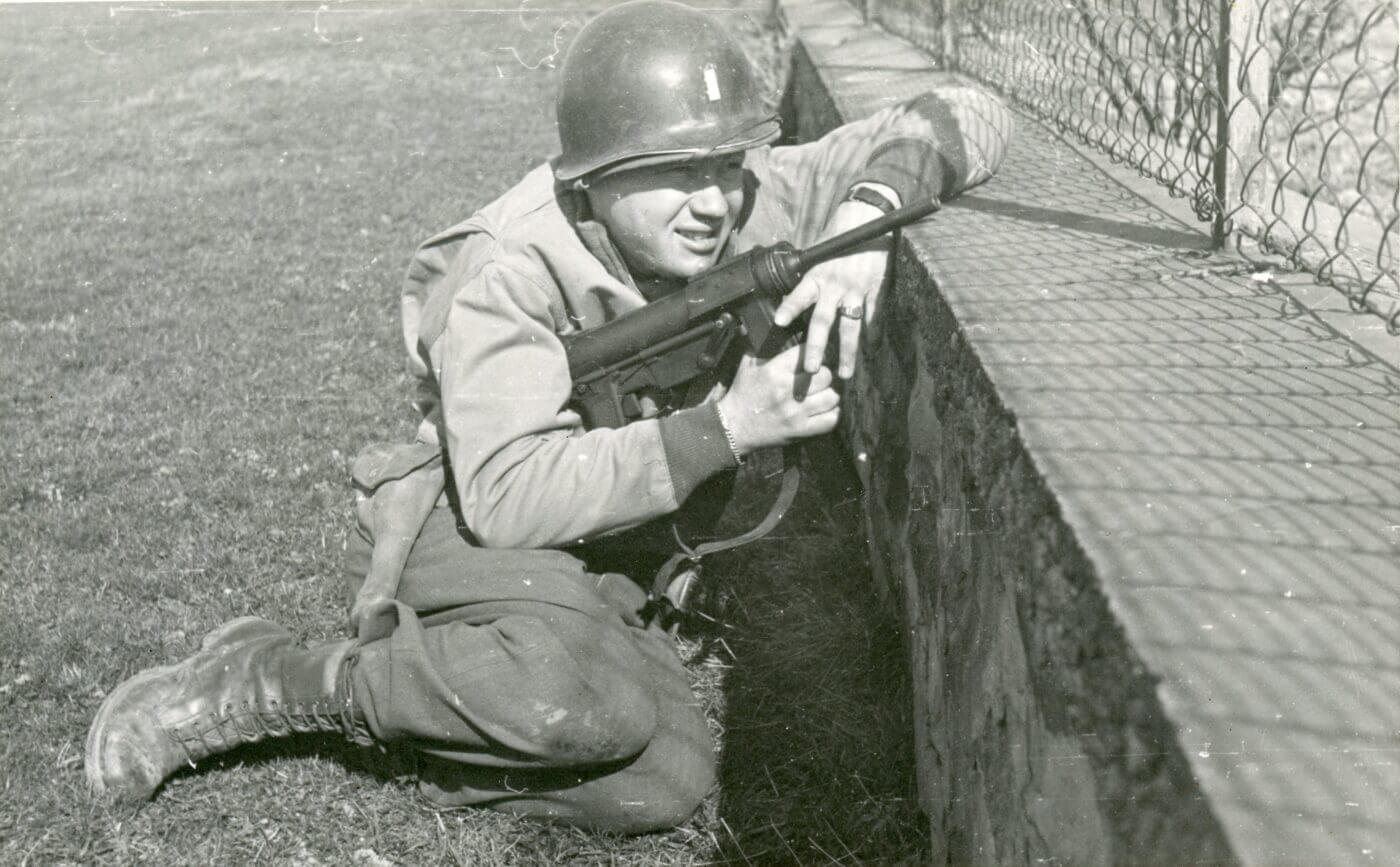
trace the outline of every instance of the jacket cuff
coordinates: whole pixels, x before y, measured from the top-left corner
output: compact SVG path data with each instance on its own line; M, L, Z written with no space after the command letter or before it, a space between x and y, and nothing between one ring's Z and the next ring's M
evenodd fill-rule
M718 471L736 468L737 462L731 449L715 405L711 402L676 412L658 419L662 442L677 503L682 505L696 487Z

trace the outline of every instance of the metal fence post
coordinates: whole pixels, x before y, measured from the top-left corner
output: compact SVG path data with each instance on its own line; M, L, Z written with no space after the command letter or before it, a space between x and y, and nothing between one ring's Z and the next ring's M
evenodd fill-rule
M1218 244L1223 244L1227 219L1234 229L1262 235L1269 218L1258 209L1268 209L1269 192L1272 188L1271 167L1265 140L1264 118L1268 115L1272 57L1261 37L1265 31L1261 0L1222 0L1221 15L1224 47L1220 69L1223 118L1220 134L1225 149L1219 158L1216 177L1221 206L1213 233Z
M953 23L954 5L955 0L934 0L939 16L939 47L941 55L939 59L944 69L951 70L956 69L956 64Z
M1217 0L1217 11L1215 59L1217 109L1216 114L1215 147L1212 162L1213 183L1216 200L1216 210L1212 222L1212 244L1217 248L1224 246L1227 223L1226 215L1229 211L1229 145L1231 86L1230 75L1232 46L1231 41L1231 19L1233 12L1233 0Z

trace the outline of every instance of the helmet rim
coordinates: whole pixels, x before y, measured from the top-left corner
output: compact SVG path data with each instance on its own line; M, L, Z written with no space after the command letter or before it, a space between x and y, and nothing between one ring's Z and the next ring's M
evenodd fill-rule
M692 162L710 157L745 151L771 143L781 135L781 124L777 114L772 114L747 127L755 133L741 139L732 137L723 144L706 147L653 148L642 146L635 149L635 153L625 153L611 159L601 158L588 161L566 161L561 154L554 164L554 173L557 179L564 182L595 179L620 172L661 165Z

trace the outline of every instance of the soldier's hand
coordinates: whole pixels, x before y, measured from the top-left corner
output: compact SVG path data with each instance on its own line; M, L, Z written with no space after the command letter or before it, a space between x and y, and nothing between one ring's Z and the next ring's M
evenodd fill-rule
M765 447L786 445L796 440L828 432L834 428L839 415L839 397L833 387L833 376L830 369L819 364L812 374L804 372L801 365L804 350L802 346L794 346L768 360L745 356L741 361L729 391L719 401L720 410L730 429L736 447L743 454Z
M806 309L812 308L807 331L804 370L814 374L822 364L831 332L835 327L838 343L838 375L845 380L854 373L862 327L873 318L878 294L886 272L890 239L889 235L876 239L857 251L813 267L779 305L774 317L776 324L786 327ZM854 228L883 216L880 209L864 202L848 201L839 205L823 234L823 239Z
M377 616L382 610L384 604L389 598L381 594L366 594L362 593L355 598L349 616L350 631L352 635L359 636L363 630L372 632L375 624L367 619Z

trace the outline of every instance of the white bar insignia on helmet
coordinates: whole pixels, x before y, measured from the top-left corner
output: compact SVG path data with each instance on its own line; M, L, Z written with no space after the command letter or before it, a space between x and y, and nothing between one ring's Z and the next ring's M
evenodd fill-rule
M706 88L707 95L710 102L720 101L722 97L714 63L707 63L703 69L703 76Z

